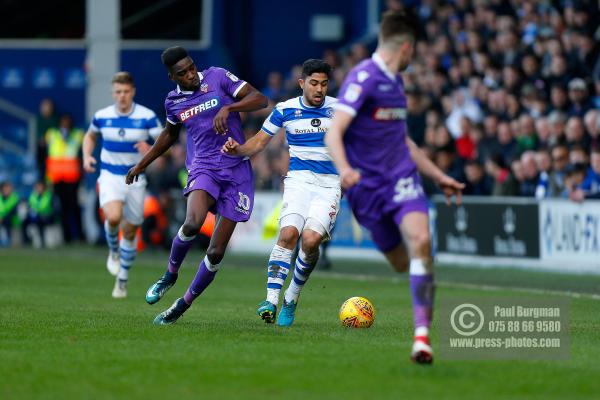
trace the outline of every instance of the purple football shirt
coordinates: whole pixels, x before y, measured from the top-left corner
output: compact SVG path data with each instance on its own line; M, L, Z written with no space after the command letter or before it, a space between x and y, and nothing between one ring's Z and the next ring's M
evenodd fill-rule
M224 135L219 135L213 128L213 119L222 107L236 102L235 97L246 83L225 69L215 67L211 67L199 73L200 81L200 88L196 91L183 91L179 86L168 94L165 103L167 122L174 125L182 123L187 132L187 149L186 166L191 176L202 170L211 169L230 168L242 162L244 158L231 156L221 153L221 149L227 138L231 137L241 144L245 142L239 113L231 112L227 120L229 132Z
M339 101L334 108L348 113L354 117L344 136L344 143L350 165L361 172L361 185L368 187L376 187L397 182L400 178L416 176L416 166L410 155L406 142L407 130L406 120L407 112L407 103L401 74L392 74L378 55L374 54L372 58L362 62L352 69L346 78L340 90Z

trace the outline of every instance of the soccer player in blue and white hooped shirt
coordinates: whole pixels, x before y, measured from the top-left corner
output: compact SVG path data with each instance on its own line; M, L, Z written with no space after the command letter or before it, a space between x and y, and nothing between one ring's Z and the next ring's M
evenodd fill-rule
M268 264L267 297L259 306L257 313L266 323L274 323L281 288L290 272L292 253L301 235L302 243L293 271L290 284L284 295L283 307L276 322L281 326L289 326L293 323L295 311L300 292L319 258L319 246L322 241L329 239L339 208L341 193L340 180L324 142L324 136L330 126L333 106L337 99L326 96L331 66L321 60L311 59L303 62L302 75L299 84L303 92L302 96L277 104L257 134L242 146L230 137L223 147L223 153L247 157L261 151L281 128L285 129L290 155L289 171L285 179L283 201L280 219L280 230L278 240L271 253Z
M112 79L112 95L115 103L96 112L83 141L83 167L86 172L91 173L95 171L97 161L92 155L98 134L102 135L102 149L100 157L100 176L98 180L100 203L105 215L105 232L109 250L107 268L111 274L117 276L112 295L115 299L127 297L127 288L128 272L132 265L136 255L135 235L138 227L142 224L146 182L144 176L131 186L126 185L125 177L129 169L138 162L151 146L147 142L151 137L155 139L162 130L162 126L153 111L141 105L134 103L135 89L133 77L127 72L117 72ZM119 243L118 236L120 226L123 234Z

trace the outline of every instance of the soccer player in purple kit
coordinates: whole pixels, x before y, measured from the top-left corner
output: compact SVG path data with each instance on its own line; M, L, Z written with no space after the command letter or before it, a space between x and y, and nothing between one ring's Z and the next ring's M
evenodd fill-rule
M413 55L416 32L407 16L400 12L385 12L381 23L377 48L371 59L363 61L351 70L341 87L332 124L325 138L353 212L358 221L370 231L374 242L397 271L409 271L409 281L412 297L415 331L411 359L418 364L430 364L433 360L433 353L429 340L429 330L432 318L434 287L427 203L417 170L433 179L441 188L448 200L456 194L458 203L464 185L452 179L435 166L407 135L406 119L407 107L402 78L399 72L407 68Z
M171 47L162 52L161 59L168 71L170 79L177 84L176 89L170 92L165 101L167 124L153 146L137 165L127 173L126 182L131 185L150 163L169 149L177 140L182 124L187 130L187 151L186 164L189 174L184 193L187 198L186 219L173 240L166 273L147 290L146 301L150 304L157 303L176 282L179 269L208 212L213 211L219 216L205 257L199 266L195 277L184 296L176 300L173 305L155 318L154 323L158 325L173 324L214 279L228 243L237 223L248 221L252 210L254 192L251 166L248 159L222 154L221 149L226 140L226 134L242 144L244 139L239 112L257 110L267 106L267 98L249 84L223 68L211 67L199 73L193 61L182 47Z

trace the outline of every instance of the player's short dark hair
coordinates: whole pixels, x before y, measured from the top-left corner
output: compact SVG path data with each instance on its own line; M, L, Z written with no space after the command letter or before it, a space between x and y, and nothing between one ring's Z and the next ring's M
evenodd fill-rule
M416 38L417 32L416 26L414 24L414 18L411 18L409 15L402 11L388 11L383 13L380 28L380 38L384 42L393 37L405 35L409 36L410 40L414 42Z
M123 84L128 84L132 86L135 86L134 80L132 75L128 72L124 71L121 71L116 73L113 77L111 81L112 84L116 83Z
M307 59L302 65L302 78L306 78L314 73L325 73L329 77L331 73L332 69L331 65L324 61L319 59Z
M173 67L176 63L185 58L188 57L187 51L182 47L179 46L169 47L169 48L165 49L161 55L161 60L163 64L168 68Z

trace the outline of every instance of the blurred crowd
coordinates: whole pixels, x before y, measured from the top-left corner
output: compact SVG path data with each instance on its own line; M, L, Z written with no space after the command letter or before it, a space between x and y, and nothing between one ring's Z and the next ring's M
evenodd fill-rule
M421 29L413 62L403 76L407 96L409 133L439 167L455 178L466 183L465 195L525 196L538 198L559 197L579 201L600 196L600 31L598 24L600 14L597 2L568 0L550 1L467 0L439 1L426 0L409 2L389 0L385 3L389 9L400 9L410 2ZM3 183L0 199L0 221L5 228L23 224L27 236L35 236L34 230L41 231L54 219L61 222L65 241L82 237L80 205L85 202L77 189L82 177L80 173L56 178L47 170L52 138L62 137L72 145L80 147L83 130L74 127L68 115L56 116L51 101L45 100L40 107L37 159L40 177L47 177L37 184L32 196L49 196L43 212L35 208L36 199L15 199L11 183ZM152 235L153 229L176 226L183 217L173 203L181 200L181 188L185 178L185 135L181 135L181 142L148 169L149 190L157 215L150 212L145 232L147 241L160 244L162 239ZM301 93L296 80L301 77L301 60L288 71L271 71L261 91L271 100L269 109L243 115L245 133L248 138L256 133L275 104ZM265 151L252 158L257 190L280 190L289 161L284 134L273 139ZM376 36L366 38L343 49L327 50L319 56L334 67L328 95L335 96L348 70L369 57L376 45ZM424 181L428 195L439 193L432 182ZM27 205L17 214L15 204ZM4 232L0 240L7 240Z

